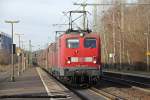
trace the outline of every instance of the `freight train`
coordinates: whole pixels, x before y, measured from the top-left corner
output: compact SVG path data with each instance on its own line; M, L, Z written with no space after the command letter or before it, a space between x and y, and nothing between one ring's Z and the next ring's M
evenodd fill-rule
M99 35L90 31L89 29L85 30L74 30L71 28L58 37L55 42L50 44L47 49L43 50L43 54L42 52L40 56L39 54L38 64L40 62L41 66L47 66L47 68L45 67L46 70L50 72L53 76L67 84L88 84L95 84L100 78L102 73L101 60L101 46L100 39Z

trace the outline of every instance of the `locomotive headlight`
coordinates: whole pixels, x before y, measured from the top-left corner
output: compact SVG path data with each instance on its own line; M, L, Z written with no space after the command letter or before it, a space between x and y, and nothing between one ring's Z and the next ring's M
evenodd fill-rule
M80 33L80 37L83 37L85 35L82 33Z
M93 56L93 63L96 64L97 63L96 56Z
M72 62L70 60L66 62L69 64Z
M96 60L94 60L93 63L96 64Z

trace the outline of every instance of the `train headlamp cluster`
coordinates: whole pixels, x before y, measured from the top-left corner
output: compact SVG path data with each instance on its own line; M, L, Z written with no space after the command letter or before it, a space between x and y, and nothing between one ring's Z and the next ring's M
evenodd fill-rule
M83 37L84 35L84 33L80 33L80 37Z
M67 64L71 64L73 61L73 63L77 62L81 62L80 61L78 57L68 57L67 62ZM91 58L93 57L85 57L83 61L86 62L90 62L96 64L97 62L97 61L96 57Z
M94 60L93 63L96 64L96 60Z
M69 64L72 62L69 60L66 62Z
M93 58L93 63L96 64L97 62L95 55Z

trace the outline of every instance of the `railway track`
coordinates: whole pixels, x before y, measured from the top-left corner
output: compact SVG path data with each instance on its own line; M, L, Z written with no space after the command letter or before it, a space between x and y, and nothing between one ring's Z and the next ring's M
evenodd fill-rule
M149 87L149 84L146 84L134 81L126 80L115 78L103 77L103 79L102 80L111 82L112 83L118 84L119 86L119 84L122 85L126 86L131 87L130 89L133 89L131 88L141 91L142 91L150 93L150 90L143 88L137 86L141 85L139 86ZM107 100L129 100L129 98L128 97L120 96L122 95L117 95L113 93L100 89L97 89L96 87L92 87L89 89L87 89L94 92L99 95L103 97ZM90 100L86 98L85 98L82 100ZM76 92L78 94L81 96L80 93ZM133 85L136 84L136 86ZM134 98L136 98L135 96ZM147 98L146 100L148 100Z
M114 79L116 78L103 77L102 80L107 81L108 81L117 85L118 83L118 87L120 84L121 86L130 87L128 91L130 91L130 88L132 90L133 89L137 91L137 92L140 91L141 91L142 94L142 91L149 93L150 93L150 90L144 88L138 87L140 84L140 86L149 87L149 84L146 84L138 82L126 80L121 79L123 80L119 80L118 78ZM96 87L92 87L88 90L93 91L97 94L102 96L108 100L129 100L131 98L133 97L122 96L117 94L116 94L112 92L112 93L108 91L106 91L102 89L97 89ZM134 98L138 98L138 97L134 97ZM133 85L136 84L137 86ZM118 89L119 91L121 90L119 89ZM148 100L147 98L146 100ZM139 97L140 98L140 95Z
M93 88L89 89L101 95L106 96L104 97L108 99L106 100L127 100L127 99L120 96L115 95L106 91L97 89L95 87L91 87Z
M99 89L100 86L96 86L93 90L97 91L98 93L98 91L107 92L108 94L112 94L112 96L113 94L112 99L116 99L119 100L117 99L121 100L119 99L124 100L136 100L134 99L143 100L149 100L150 96L150 90L149 90L146 88L142 88L142 87L135 86L135 82L134 85L132 81L132 85L129 81L128 79L128 81L122 80L117 79L119 78L114 79L116 78L104 77L102 79L105 83L102 84L110 84L108 85L104 86L106 85L100 87ZM138 82L136 82L136 84L140 84L140 86L143 85L143 87L144 87L145 84L141 84ZM146 85L147 87L147 84Z
M92 100L96 99L101 100L127 100L120 97L109 93L105 91L99 90L93 87L84 89L79 89L78 87L78 89L70 87L71 86L67 86L62 82L49 74L49 71L48 73L45 69L44 71L45 71L51 76L49 77L53 77L52 78L60 83L71 91L75 94L82 100ZM94 94L92 96L88 94Z
M115 84L115 86L109 86L105 87L104 84L106 83L101 83L100 81L100 84L103 88L102 89L98 88L95 86L96 87L91 87L84 89L78 89L70 87L67 86L55 78L53 76L54 80L59 81L59 83L60 83L71 91L75 94L82 100L94 100L98 98L98 100L101 100L100 98L104 98L102 100L130 100L130 98L132 98L130 94L134 93L135 92L139 92L138 95L139 94L144 92L140 92L138 91L141 91L142 88L139 89L138 87L134 88L136 87L132 85L129 84L131 83L124 82L121 80L119 80L123 82L115 81L118 79L107 78L109 77L103 77L102 80L103 81L107 82L107 84ZM107 88L111 87L112 87L116 89L115 91L119 92L118 93L118 94L113 91L114 90L109 91L109 89L107 91ZM117 86L121 86L123 88L117 88ZM139 98L135 96L134 98L136 99L138 98L139 100ZM94 94L92 95L90 97L90 94ZM143 100L147 100L149 99L145 99ZM142 95L146 96L144 94ZM148 97L147 94L146 97ZM125 87L127 86L128 88ZM138 96L141 97L143 96ZM147 92L146 90L145 92ZM133 98L132 100L134 100Z
M143 87L143 85L149 87L150 87L150 77L147 75L148 76L144 75L146 76L141 75L137 75L128 73L117 73L113 72L115 73L111 72L106 72L104 71L103 73L104 77L108 77L113 78L122 79L124 81L125 80L131 83L141 84Z
M106 100L129 100L120 96L115 95L103 90L96 89L95 87L92 87L88 89L83 90L86 91L93 92L95 94L100 97L105 99ZM81 91L82 90L72 89L74 88L70 89L72 91L83 100L95 100L91 98L89 98L89 97L84 95Z
M105 76L103 76L103 80L108 81L115 83L124 85L129 86L133 88L141 90L145 92L149 92L150 94L150 84L138 82L130 80L118 78L111 77Z

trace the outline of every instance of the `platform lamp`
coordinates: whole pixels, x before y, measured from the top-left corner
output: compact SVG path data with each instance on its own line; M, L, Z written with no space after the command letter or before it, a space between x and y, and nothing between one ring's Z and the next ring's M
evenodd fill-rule
M16 44L13 44L13 32L14 28L13 30L14 27L13 27L15 23L19 23L19 21L10 20L8 21L8 20L4 22L7 23L11 24L12 28L12 43L11 50L12 48L11 52L12 56L11 57L11 62L12 68L11 81L14 82L15 81L14 68L14 48L15 50L14 45Z

